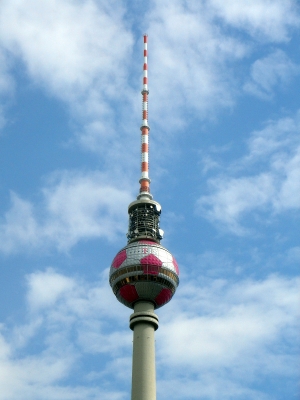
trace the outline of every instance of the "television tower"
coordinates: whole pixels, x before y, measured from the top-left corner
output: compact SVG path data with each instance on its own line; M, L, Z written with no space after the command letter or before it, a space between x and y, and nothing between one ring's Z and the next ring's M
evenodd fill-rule
M153 311L170 301L176 290L179 283L179 272L177 262L170 252L159 243L164 234L159 225L161 210L160 203L154 201L150 191L148 139L150 129L148 123L148 82L147 47L148 37L144 34L144 55L142 101L141 149L141 168L140 189L136 200L128 205L129 223L127 236L128 242L126 246L118 252L112 262L110 269L109 281L113 291L118 300L126 306L133 309L134 313L130 315L130 327L133 331L132 393L131 400L156 400L155 349L154 332L158 327L158 317Z

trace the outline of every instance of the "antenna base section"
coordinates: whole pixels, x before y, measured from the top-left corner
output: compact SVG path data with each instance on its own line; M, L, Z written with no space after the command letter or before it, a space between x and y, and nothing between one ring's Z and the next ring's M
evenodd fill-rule
M153 200L152 201L152 196L148 193L142 193L138 196L137 200L129 204L128 209L129 219L128 234L127 232L128 243L130 243L142 239L147 239L159 243L163 236L163 232L160 228L160 220L161 208L160 204ZM151 198L145 196L151 196Z
M152 200L153 198L152 194L151 194L148 192L142 191L142 193L141 191L137 197L137 200Z
M142 181L146 181L150 183L149 184L151 183L151 179L147 177L142 177L139 181L139 183L142 183Z
M140 128L141 132L144 128L148 129L149 132L150 130L150 128L148 124L144 123L143 123Z

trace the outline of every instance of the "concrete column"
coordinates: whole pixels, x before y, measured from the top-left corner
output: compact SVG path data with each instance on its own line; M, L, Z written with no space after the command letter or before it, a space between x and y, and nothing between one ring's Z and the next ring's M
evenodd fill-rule
M135 304L134 308L134 312L130 317L130 327L133 331L133 353L132 376L132 395L131 400L156 400L156 380L155 357L155 344L154 333L158 326L158 318L154 311L154 305L150 302L142 301Z

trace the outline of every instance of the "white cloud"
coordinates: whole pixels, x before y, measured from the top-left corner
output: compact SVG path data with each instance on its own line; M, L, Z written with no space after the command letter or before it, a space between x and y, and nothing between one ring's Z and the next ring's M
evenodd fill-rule
M102 90L111 95L114 87L123 83L125 71L118 68L124 59L132 40L130 33L125 30L122 21L123 8L116 2L105 5L97 4L93 1L85 2L80 1L76 2L65 0L61 1L51 0L42 2L18 0L14 2L3 1L1 5L1 42L8 50L22 58L32 78L39 81L61 98L70 98L74 96L84 96L86 90L101 82ZM122 37L122 41L118 38Z
M249 5L244 2L234 1L229 4L219 0L203 1L187 1L178 0L165 2L153 1L154 7L149 9L148 14L149 21L147 30L149 34L149 70L151 94L157 101L151 107L151 111L155 116L155 120L167 131L173 132L179 128L183 128L188 120L187 116L194 115L198 120L216 117L217 109L233 107L242 82L248 81L246 69L239 64L261 43L256 40L262 38L265 43L284 42L288 40L290 30L299 26L300 20L295 2L268 1L256 0ZM259 61L253 66L252 73L256 88L259 79L264 72L264 93L271 90L276 83L284 83L295 74L296 66L278 50L271 58ZM247 40L240 34L251 33ZM276 65L270 68L269 64L276 61ZM255 86L252 82L251 91ZM263 89L259 85L260 93ZM225 24L220 24L220 19Z
M0 233L1 241L0 248L5 254L15 250L20 245L25 244L28 246L34 246L38 238L38 229L37 222L33 214L33 206L28 202L21 199L15 194L11 192L11 207L2 220L3 221L0 227Z
M278 196L274 201L274 207L277 212L290 209L299 209L300 207L300 146L296 150L290 160L283 160L278 157L278 158L274 163L278 171L281 171L285 174L285 178L282 183ZM280 166L282 169L280 170Z
M72 279L63 276L50 269L46 273L42 272L39 272L31 275L29 281L28 302L31 309L36 310L40 308L49 307L53 306L54 304L62 294L66 295L66 292L70 292L74 288L74 283Z
M108 271L106 270L98 281L91 284L65 276L49 268L45 271L38 271L27 276L28 289L27 297L28 312L24 317L28 324L7 327L3 323L0 338L0 382L1 388L0 399L22 400L27 397L34 400L47 399L67 399L78 400L83 398L90 399L124 399L124 393L115 389L113 383L115 376L107 378L105 371L105 363L100 360L95 371L92 366L80 372L80 382L70 385L70 381L74 375L74 380L82 366L81 361L82 357L90 353L95 355L101 353L107 354L125 359L127 347L129 350L131 334L125 323L126 332L122 332L120 325L123 321L122 314L108 283ZM90 381L93 374L97 375L99 382L95 385L91 385ZM108 330L109 324L113 327L114 331Z
M14 82L12 77L9 73L9 64L10 64L8 55L3 51L0 46L0 130L3 128L6 122L5 113L5 104L7 104L7 99L10 99L14 91Z
M7 93L11 93L14 87L14 84L12 79L8 72L8 67L9 63L7 55L2 51L0 49L0 95L2 96Z
M289 32L291 28L298 27L300 22L298 12L297 2L293 0L287 0L283 2L280 0L252 0L251 3L246 1L234 0L227 2L220 0L209 0L213 9L219 17L223 18L225 22L241 30L246 30L249 34L262 39L277 42L285 41L289 39Z
M124 25L123 15L124 11L120 2L114 1L104 4L93 1L50 0L39 2L32 0L18 0L13 2L4 0L0 6L0 45L19 62L20 58L31 81L45 89L49 93L67 103L75 122L80 122L79 142L93 151L109 152L110 157L115 143L121 135L116 133L120 130L120 112L116 106L121 91L125 109L131 106L130 89L127 83L128 77L128 68L133 40L132 35ZM98 126L96 131L88 129L93 124Z
M242 280L235 283L224 280L208 280L188 283L184 289L178 291L167 310L162 310L161 325L157 337L159 364L159 372L166 370L161 383L161 398L182 398L184 388L189 387L188 398L203 398L207 396L211 399L218 399L222 387L222 398L226 399L254 398L269 398L263 393L252 388L251 383L257 380L258 376L268 377L295 376L297 369L297 355L295 351L297 345L299 289L300 279L287 279L275 276L271 276L262 281ZM281 341L288 341L291 346L286 353Z
M123 320L121 310L123 307L116 302L108 282L108 270L101 271L99 280L93 283L88 284L83 280L68 277L55 271L54 269L49 268L44 271L38 271L27 276L27 284L28 288L27 295L28 312L31 319L38 320L42 318L43 324L48 324L50 328L49 333L56 339L47 343L56 346L57 340L64 341L67 335L69 335L73 326L77 325L77 332L76 343L84 352L91 353L108 353L115 354L129 341L127 333L118 330L111 332L109 337L106 337L109 321L117 319ZM57 330L61 324L65 325L65 330L59 333ZM36 330L40 329L40 325L36 325Z
M0 250L4 253L8 253L41 247L55 246L60 250L65 251L76 244L79 240L96 237L104 237L111 241L120 233L124 234L126 227L124 211L132 198L126 189L113 187L100 173L79 173L65 172L54 174L53 178L43 190L42 202L35 207L30 202L20 199L16 194L12 194L12 206L6 213L0 226Z
M290 60L284 52L279 49L266 57L255 61L251 67L251 80L244 85L244 89L248 92L264 99L269 99L273 96L274 87L279 84L281 86L287 84L294 76L300 72L300 68Z
M248 230L243 224L243 217L255 211L279 214L291 210L299 210L300 206L300 145L298 132L300 125L298 113L294 118L284 118L275 122L271 121L262 131L254 132L249 141L249 151L247 155L234 162L218 177L208 180L210 194L202 196L198 201L198 211L205 217L237 234L244 234ZM247 171L251 167L254 172L250 175ZM261 167L257 173L257 166Z
M242 213L246 213L255 209L265 207L274 195L275 189L271 174L262 174L252 177L225 179L215 179L210 182L211 190L215 194L207 196L202 196L197 205L201 208L202 215L214 221L220 221L236 234L241 234L245 231L239 223L239 219Z
M28 399L37 400L45 399L50 400L79 400L83 399L94 400L101 398L107 400L119 400L124 398L123 393L116 390L108 390L80 385L79 384L72 386L61 384L62 379L70 374L71 371L75 372L75 367L77 360L65 351L63 353L52 355L46 353L38 356L26 357L22 359L6 360L0 360L0 367L1 375L0 380L1 388L0 399L5 400L9 399L14 400Z
M108 181L99 173L94 173L87 175L65 173L60 177L57 183L56 179L52 185L44 189L44 194L46 201L46 211L51 219L44 228L46 236L53 237L57 237L58 247L72 246L81 237L96 237L103 236L112 239L117 234L126 231L124 226L126 216L123 211L130 202L132 198L126 190L121 187L117 188ZM62 245L58 243L62 238Z
M247 46L235 38L221 32L220 28L212 23L206 7L200 2L196 7L193 2L188 3L180 1L170 1L162 3L155 1L155 8L149 13L149 71L151 86L151 95L158 100L151 107L158 121L164 126L167 119L169 128L173 129L184 125L183 114L196 112L199 117L210 115L211 109L216 106L227 107L232 105L236 89L236 84L227 67L232 62L241 59L247 52ZM150 62L155 59L155 63Z
M191 399L216 399L220 398L220 393L222 394L222 398L227 399L240 399L271 400L270 397L254 389L250 389L230 382L218 374L217 380L215 374L205 373L195 379L196 380L192 380L187 377L183 378L179 377L173 380L169 379L167 381L163 381L158 385L159 397L163 399L167 399L166 393L172 393L172 397L175 399L180 399L184 398ZM184 370L182 374L187 375Z
M294 118L290 117L284 118L277 120L271 120L267 122L265 128L260 131L254 131L248 140L249 152L243 161L245 164L253 162L259 163L268 162L270 158L275 154L288 154L291 149L295 149L299 144L298 132L300 125L300 113L297 113Z
M105 4L94 1L49 0L42 2L20 0L13 2L6 0L1 3L0 24L0 45L18 60L21 59L32 81L69 105L74 121L79 123L76 135L79 144L90 150L100 152L111 165L122 154L124 139L128 144L132 137L132 110L137 110L138 100L128 79L130 71L137 70L136 58L132 61L134 43L126 12L130 13L132 7L116 1ZM155 120L167 133L184 126L187 120L186 115L195 115L197 119L215 118L217 108L232 107L240 90L240 83L247 80L242 74L239 64L257 43L250 40L247 44L239 35L239 31L263 35L268 42L287 40L289 29L296 26L299 20L294 1L267 1L257 0L250 6L237 1L228 4L215 0L207 2L177 0L161 2L154 1L149 4L146 19L135 16L129 22L141 26L149 32L149 48L150 116L155 114ZM283 80L285 75L280 62L265 82ZM261 72L260 64L254 64L253 69L254 81ZM238 29L238 34L227 29L228 25ZM225 22L223 27L219 22L220 17Z
M299 263L300 261L300 246L296 246L289 249L287 255L288 261L292 263Z
M296 372L297 357L295 349L297 335L299 290L300 284L299 278L289 279L278 276L270 276L261 281L249 280L230 281L206 279L183 282L171 303L158 312L161 323L156 335L158 378L158 386L161 398L182 398L184 387L187 398L197 398L207 396L212 399L219 398L220 388L224 399L245 397L262 399L269 398L251 386L258 376L268 379L280 379L283 375L293 379ZM132 333L128 326L129 310L117 302L108 284L108 270L104 272L98 282L88 283L79 278L68 277L50 269L29 274L27 278L28 289L27 296L28 313L24 315L27 325L3 326L0 338L0 380L1 388L0 399L20 400L25 398L36 399L125 399L127 395L114 389L115 383L130 386ZM90 354L97 358L97 363L85 364L80 361ZM70 380L80 374L81 378L77 385L69 385ZM17 337L16 332L25 335L24 341ZM26 332L27 326L32 328L29 336Z

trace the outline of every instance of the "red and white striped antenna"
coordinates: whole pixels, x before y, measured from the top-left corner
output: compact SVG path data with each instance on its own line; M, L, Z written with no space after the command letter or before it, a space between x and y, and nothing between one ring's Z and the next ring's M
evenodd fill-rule
M138 199L144 197L152 199L152 195L150 193L149 163L149 134L150 128L148 122L148 96L149 92L148 87L148 51L147 47L148 43L148 38L147 34L144 34L144 53L143 76L143 88L141 92L142 96L142 115L141 136L141 177L139 181L140 185L140 193Z

